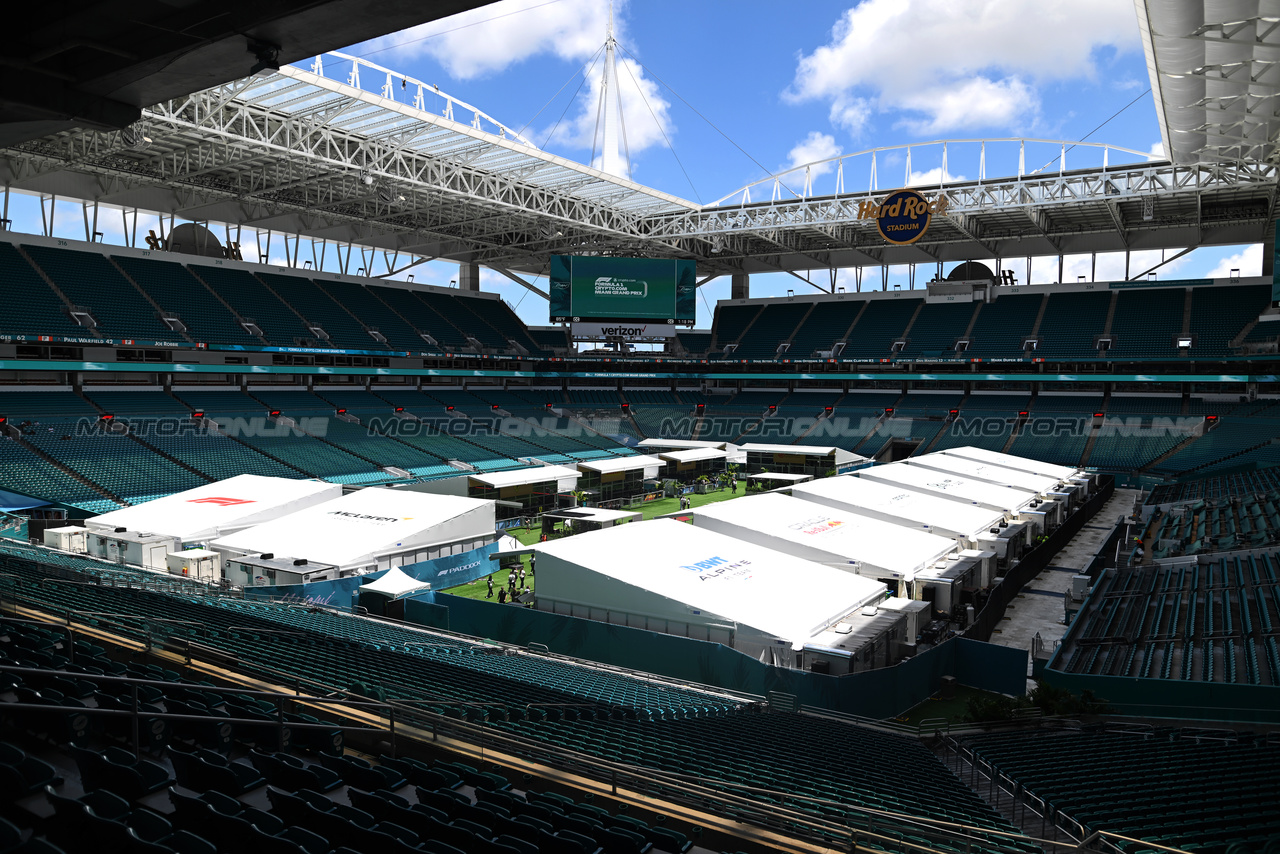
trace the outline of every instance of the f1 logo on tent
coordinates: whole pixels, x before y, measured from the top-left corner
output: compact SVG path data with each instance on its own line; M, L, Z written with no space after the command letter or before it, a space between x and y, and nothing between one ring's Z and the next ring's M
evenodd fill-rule
M207 497L203 498L189 500L189 503L194 503L213 504L221 506L232 506L251 503L255 503L254 500L241 499L225 497Z

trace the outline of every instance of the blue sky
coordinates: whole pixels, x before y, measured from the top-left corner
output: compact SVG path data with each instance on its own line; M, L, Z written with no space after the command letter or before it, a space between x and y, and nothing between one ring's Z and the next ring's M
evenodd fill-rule
M860 3L814 0L793 4L753 0L637 0L615 3L615 26L624 66L619 72L634 180L693 201L707 203L791 165L873 148L939 139L1025 137L1104 142L1142 152L1159 151L1159 132L1133 5L1121 0L866 0ZM608 0L505 0L466 14L353 47L348 51L432 83L482 109L553 153L589 163L595 120L594 77L578 89L605 36ZM1162 268L1161 276L1260 272L1260 247L1203 248ZM498 276L483 276L483 284L514 302L528 323L545 323L545 303ZM941 149L935 146L913 150L911 176L920 183L942 178ZM949 146L947 175L977 177L979 147ZM753 296L780 295L807 287L788 275L752 276ZM1016 174L1018 147L992 144L987 151L987 175ZM882 186L902 183L907 174L904 156L898 151L876 158ZM701 288L699 327L709 326L714 300L728 298L728 281L721 278ZM1123 256L1098 259L1098 278L1123 277ZM1033 261L1032 281L1056 280L1056 258ZM1090 274L1091 258L1068 258L1064 279ZM1028 149L1027 170L1054 159L1058 148ZM1070 167L1101 161L1101 152L1076 149L1067 154ZM1162 260L1135 253L1134 273ZM891 271L890 282L906 282L906 269ZM803 174L792 173L787 184L802 187ZM1133 156L1110 154L1113 163ZM865 287L879 274L868 271Z
M624 118L635 181L702 204L791 166L850 152L940 139L1026 137L1103 142L1144 152L1158 151L1159 133L1133 5L1123 0L811 0L797 3L757 0L634 0L614 4ZM591 159L600 63L591 64L605 40L609 0L503 0L475 10L344 50L429 83L477 107L554 153L583 163ZM1260 272L1261 247L1202 248L1162 268L1161 277ZM902 150L876 156L881 189L944 178L939 146L914 148L909 173ZM484 272L481 286L500 293L529 324L546 324L547 303L497 274ZM978 145L949 147L946 176L978 177ZM1016 174L1018 146L993 144L987 148L986 175ZM752 296L782 295L806 285L782 274L752 277ZM709 327L714 302L728 297L727 278L703 286L698 327ZM435 261L415 270L415 281L447 285L457 266ZM1123 277L1123 257L1098 257L1098 279ZM1032 282L1056 280L1056 259L1042 258L1033 265ZM39 231L39 211L28 206L15 217L16 229ZM1057 147L1027 149L1027 170L1054 159ZM1100 161L1102 152L1080 148L1068 153L1071 168ZM78 207L58 214L70 237L84 231ZM1091 272L1088 256L1068 259L1065 280ZM815 191L834 189L834 173L815 175ZM1135 252L1134 272L1160 261ZM851 167L865 183L869 157ZM906 283L906 268L890 272L890 283ZM878 287L878 271L868 271L863 286ZM799 189L805 178L793 172L786 183ZM117 230L113 219L106 226L109 242ZM279 237L267 260L277 261ZM1133 156L1110 154L1112 164ZM1013 264L1021 280L1026 264Z

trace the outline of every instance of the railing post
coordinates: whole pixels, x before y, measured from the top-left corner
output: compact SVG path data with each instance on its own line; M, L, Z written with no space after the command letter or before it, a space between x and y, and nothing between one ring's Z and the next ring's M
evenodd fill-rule
M287 752L288 748L286 741L286 730L284 714L284 696L277 696L278 741L279 745L278 750Z
M389 727L390 755L392 759L397 759L396 746L395 713L395 706L388 707Z
M140 758L140 736L139 713L139 692L138 685L136 682L132 684L132 717L131 719L133 743L135 755L135 759Z

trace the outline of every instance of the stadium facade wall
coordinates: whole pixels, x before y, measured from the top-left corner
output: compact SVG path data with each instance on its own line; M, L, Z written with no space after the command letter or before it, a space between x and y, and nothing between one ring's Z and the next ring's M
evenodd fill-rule
M1077 695L1087 690L1105 702L1115 714L1155 718L1196 719L1258 723L1280 723L1280 687L1217 683L1194 683L1146 678L1069 674L1047 667L1039 672L1044 682Z
M543 644L552 652L728 690L762 696L774 691L795 695L802 705L879 719L897 716L937 693L942 676L952 676L967 686L1014 695L1025 693L1028 652L958 637L891 667L838 677L771 666L723 645L441 593L431 602L406 601L406 621L518 645Z

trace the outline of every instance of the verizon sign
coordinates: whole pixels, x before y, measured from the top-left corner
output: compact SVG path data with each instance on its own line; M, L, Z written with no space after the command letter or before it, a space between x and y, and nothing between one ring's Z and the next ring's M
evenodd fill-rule
M673 324L660 322L572 322L571 327L572 335L576 338L592 338L596 339L611 338L639 339L644 338L668 338L676 336L677 327Z

